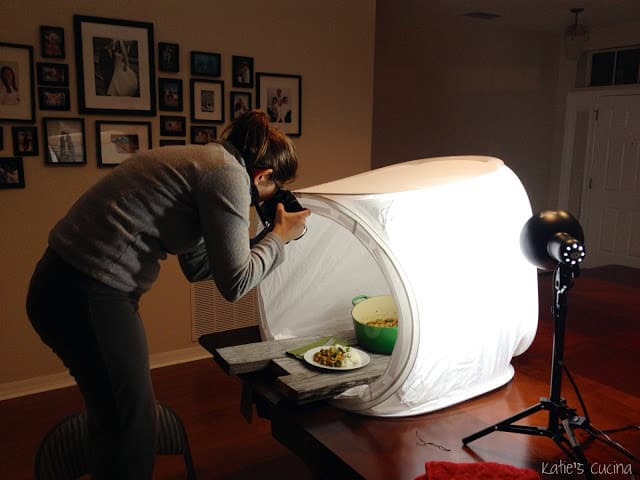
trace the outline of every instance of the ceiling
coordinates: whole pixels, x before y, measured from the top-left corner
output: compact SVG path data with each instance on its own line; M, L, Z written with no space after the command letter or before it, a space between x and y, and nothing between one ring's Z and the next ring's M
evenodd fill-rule
M640 22L640 0L409 0L417 12L421 12L432 19L446 17L458 16L471 12L484 12L500 14L500 18L488 21L496 24L549 32L561 32L574 21L574 15L569 11L573 8L584 8L584 12L579 15L580 22L590 27L610 27L619 23Z

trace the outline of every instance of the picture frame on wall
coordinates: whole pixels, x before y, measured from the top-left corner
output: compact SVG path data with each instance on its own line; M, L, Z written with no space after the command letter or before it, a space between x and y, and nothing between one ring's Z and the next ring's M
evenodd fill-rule
M134 154L151 149L152 144L151 139L151 122L96 121L96 131L97 161L99 167L115 167Z
M0 126L0 151L4 150L4 131L2 126Z
M45 110L70 111L70 90L66 87L38 87L39 106L40 110Z
M163 136L186 136L186 118L183 116L160 116L160 134Z
M253 57L251 57L232 55L232 86L236 88L253 88L254 84L253 77L254 79L254 61Z
M218 53L195 51L191 51L191 74L198 76L219 77L221 74L221 55Z
M12 126L13 154L16 156L35 156L39 155L39 151L37 131L37 127L33 126Z
M302 77L298 75L258 72L256 76L256 108L264 110L268 115L273 126L290 136L300 136L302 132Z
M3 80L0 89L0 121L33 122L35 117L34 79L33 62L33 46L0 42L0 76Z
M40 35L41 57L46 58L50 58L61 59L65 58L65 45L64 28L55 26L40 26Z
M45 117L42 119L43 125L43 143L45 150L45 163L49 165L82 165L87 163L86 153L85 132L85 124L83 118L53 117Z
M182 79L170 78L159 78L158 80L159 110L164 111L183 111L183 83Z
M59 63L52 63L38 62L36 65L36 76L38 85L47 86L69 86L69 70L67 64Z
M217 128L214 126L201 126L191 125L191 144L198 144L203 145L215 141L217 137Z
M25 181L23 165L23 159L19 157L0 157L0 189L16 189L25 188Z
M232 121L238 118L238 117L252 109L252 95L250 92L232 91L230 94L230 99L231 119Z
M179 44L163 42L158 42L158 54L159 70L163 72L171 72L175 73L179 72L179 50L180 52Z
M224 123L224 81L216 80L205 80L191 79L190 87L191 101L191 120L195 122L220 123Z
M76 60L79 112L86 113L136 115L156 115L154 43L153 23L74 15L74 29L76 49Z

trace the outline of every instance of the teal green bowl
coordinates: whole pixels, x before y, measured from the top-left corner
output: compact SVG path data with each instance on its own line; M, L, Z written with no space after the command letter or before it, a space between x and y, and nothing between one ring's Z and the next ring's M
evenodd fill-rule
M353 308L352 311L352 318L355 332L358 344L361 348L370 352L384 354L391 354L395 345L397 338L397 326L389 327L367 325L368 322L393 318L397 320L397 309L393 297L389 295L369 297L365 295L360 295L352 299Z

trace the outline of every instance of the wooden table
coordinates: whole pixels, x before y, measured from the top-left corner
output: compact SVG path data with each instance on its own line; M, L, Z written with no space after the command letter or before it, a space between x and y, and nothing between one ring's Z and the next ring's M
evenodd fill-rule
M425 461L479 462L490 461L535 469L543 474L543 479L576 479L585 477L568 472L568 460L550 438L495 431L463 447L462 439L534 405L543 397L548 396L553 330L549 306L551 302L551 276L540 276L540 323L533 345L522 355L513 359L516 375L509 384L479 397L436 412L405 418L380 418L366 417L340 410L323 401L299 405L287 398L277 380L277 371L268 368L239 375L246 385L245 410L254 401L259 414L270 419L274 437L304 460L318 478L364 478L372 480L412 479L425 473ZM564 359L578 385L593 424L603 430L640 424L640 347L640 270L621 267L603 267L584 271L572 289ZM596 472L595 478L610 480L631 478L626 472L631 467L638 477L640 465L600 442L591 442L578 430L589 463L605 470ZM220 340L209 336L201 338L201 344L215 356L222 367L228 369L221 361L216 350L226 345L259 341L259 335L256 329ZM640 455L640 428L612 434L613 438L637 456ZM568 404L583 415L578 399L565 377L562 393ZM549 415L543 411L525 419L520 423L546 427Z
M412 479L425 472L425 461L477 462L490 461L534 469L543 473L543 479L584 478L566 475L567 459L550 438L500 432L493 432L463 447L462 438L515 414L532 405L548 394L548 382L538 375L519 372L518 363L528 363L516 358L516 377L508 385L469 401L432 413L407 418L375 418L342 411L321 400L369 379L373 373L343 381L337 375L316 372L297 360L286 357L286 350L311 341L317 337L309 337L277 342L265 342L219 348L215 348L209 338L200 342L212 352L218 364L227 372L243 379L245 387L242 403L244 416L250 420L254 403L260 416L270 419L274 437L306 462L316 478ZM640 422L640 397L624 395L604 383L582 378L587 384L590 411L594 424L601 428L611 428ZM630 461L614 450L599 443L586 442L588 462L606 465L610 468L626 468ZM615 438L637 455L640 451L640 432L628 431L616 434ZM548 420L547 412L539 412L521 423L546 427ZM578 399L568 390L565 396L570 406L579 407ZM629 475L607 475L599 478L629 478ZM384 363L372 369L374 376L380 374ZM308 385L302 380L310 375L316 379ZM533 351L533 356L546 355L548 348L541 352ZM353 340L346 331L338 335ZM579 432L581 442L586 441L586 436ZM633 469L637 472L640 465L633 465Z

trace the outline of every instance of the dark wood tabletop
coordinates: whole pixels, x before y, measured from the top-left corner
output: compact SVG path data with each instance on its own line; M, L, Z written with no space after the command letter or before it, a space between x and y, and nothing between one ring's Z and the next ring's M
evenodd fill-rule
M533 469L541 473L543 479L588 478L571 470L571 462L550 437L495 431L463 446L462 439L528 408L549 395L549 379L553 338L553 326L550 313L550 276L540 276L541 319L534 343L523 355L513 358L516 375L507 385L478 397L439 411L411 417L390 418L368 417L340 410L326 401L296 406L273 390L273 379L269 371L241 375L247 388L245 398L254 402L260 415L270 419L274 437L304 460L318 478L412 479L425 473L425 461L475 462L495 462ZM640 271L636 269L622 270L604 268L585 272L573 288L566 338L565 361L581 393L591 424L603 430L631 427L609 435L636 456L640 454L640 378L637 372L640 356L640 303L637 299L640 285ZM578 427L575 431L595 478L631 478L630 471L638 475L640 464L600 441L592 439ZM565 377L562 392L568 406L576 409L578 416L587 416L569 381ZM518 423L546 428L549 417L548 411L540 411L523 419Z

